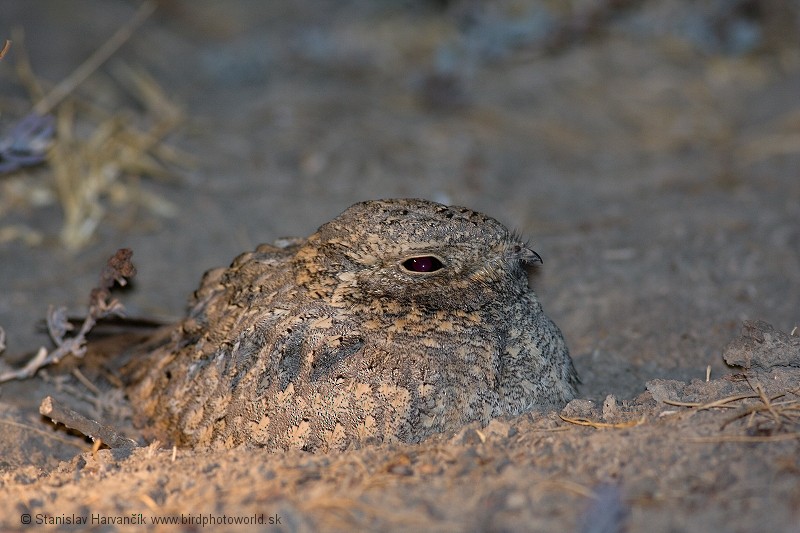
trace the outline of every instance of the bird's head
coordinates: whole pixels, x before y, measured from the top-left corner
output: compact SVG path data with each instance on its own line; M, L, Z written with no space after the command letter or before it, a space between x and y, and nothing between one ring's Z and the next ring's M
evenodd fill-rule
M295 276L298 284L307 288L313 297L327 299L334 305L345 305L372 299L416 305L428 309L452 309L475 310L493 301L506 301L528 291L527 266L542 259L535 252L495 219L469 209L415 199L369 201L356 204L322 227L298 251L295 258Z

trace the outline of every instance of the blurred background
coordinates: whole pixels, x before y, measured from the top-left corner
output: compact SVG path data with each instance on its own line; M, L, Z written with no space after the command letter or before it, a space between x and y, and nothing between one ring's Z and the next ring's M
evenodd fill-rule
M229 263L239 253L283 236L305 236L358 200L418 196L480 210L519 230L545 259L532 282L547 312L562 327L582 377L585 397L630 397L643 390L645 380L657 377L688 379L727 372L719 354L744 319L762 318L789 332L800 321L800 5L790 0L495 1L449 0L256 1L163 0L148 6L126 0L5 0L0 7L0 39L13 41L0 62L0 324L7 333L7 361L49 342L36 326L50 305L64 305L80 316L105 259L121 246L132 247L139 274L122 298L131 315L165 319L178 318L204 270ZM81 78L79 67L89 57L104 58ZM37 103L40 115L32 125L24 120ZM53 92L65 79L68 90L56 100ZM116 33L118 49L102 48Z

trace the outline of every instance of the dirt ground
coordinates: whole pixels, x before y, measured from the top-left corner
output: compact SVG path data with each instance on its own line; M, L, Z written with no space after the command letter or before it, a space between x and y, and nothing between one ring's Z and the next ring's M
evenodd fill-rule
M800 531L800 339L788 335L800 322L800 10L790 0L502 1L250 1L162 0L154 13L112 57L70 95L145 122L152 119L112 78L117 64L145 70L184 111L185 119L164 141L192 158L165 177L125 174L95 197L101 222L85 245L69 247L63 241L64 217L50 162L0 176L0 324L7 334L2 362L19 366L39 346L52 347L40 325L49 305L63 305L80 317L102 264L118 247L131 247L139 272L132 287L119 295L130 315L168 320L178 317L202 273L263 242L290 235L305 236L354 202L372 198L421 197L481 210L523 233L545 260L533 283L546 311L563 330L582 381L579 398L559 413L533 413L431 438L420 445L375 447L333 455L277 454L238 449L214 453L146 447L91 450L91 443L52 425L37 413L40 400L48 394L75 406L92 403L91 387L46 368L31 379L0 384L0 529L199 531L203 520L254 518L262 525L227 524L227 529L293 531L369 529L452 531ZM138 3L117 0L7 0L0 11L0 41L24 27L24 49L38 79L53 84L66 77L135 13ZM16 70L22 45L17 39L0 64L0 137L31 109L31 99ZM177 525L152 525L158 517L177 518Z

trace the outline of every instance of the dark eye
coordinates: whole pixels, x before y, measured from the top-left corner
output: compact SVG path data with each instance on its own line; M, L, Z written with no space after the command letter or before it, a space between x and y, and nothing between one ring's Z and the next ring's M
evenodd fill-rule
M433 256L423 256L417 257L410 258L403 262L402 265L405 269L414 272L420 272L424 273L437 271L443 267L443 265L440 260Z

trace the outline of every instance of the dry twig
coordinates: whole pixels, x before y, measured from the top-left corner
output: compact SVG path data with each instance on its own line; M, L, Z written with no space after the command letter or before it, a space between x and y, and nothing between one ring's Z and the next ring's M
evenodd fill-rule
M119 250L108 261L101 274L99 284L91 292L87 315L78 333L70 337L66 335L74 328L67 317L65 308L49 308L47 319L48 331L57 348L49 352L42 346L35 356L21 369L9 369L0 373L0 383L15 379L24 379L32 376L42 367L57 363L64 357L70 354L81 358L85 353L86 334L91 330L99 319L111 316L123 316L124 308L118 300L110 298L110 292L115 283L123 286L127 284L127 279L133 277L136 271L131 261L132 250L124 248Z
M54 400L50 395L41 402L39 410L40 414L49 418L54 422L60 423L89 437L99 446L100 441L112 448L132 448L138 446L135 441L121 435L117 431L94 420L89 419Z

